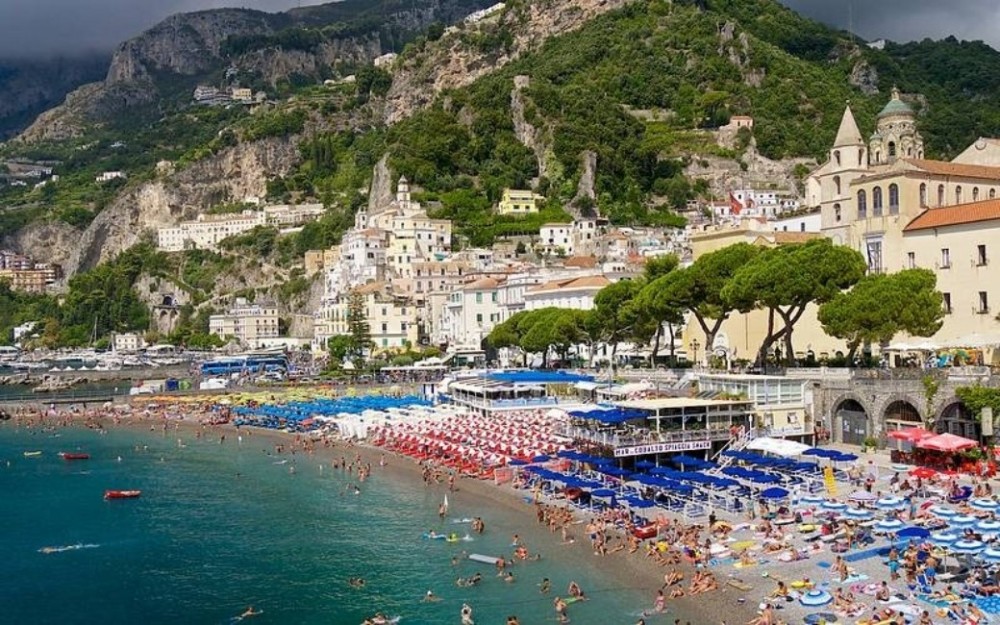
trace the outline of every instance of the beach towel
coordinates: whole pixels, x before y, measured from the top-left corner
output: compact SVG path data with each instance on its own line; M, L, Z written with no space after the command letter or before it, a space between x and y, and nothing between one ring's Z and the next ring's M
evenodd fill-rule
M709 566L720 566L734 564L732 563L736 562L735 558L729 557L725 558L714 558L709 560Z
M743 591L748 591L752 590L752 586L743 582L739 580L734 579L732 580L728 580L727 584L733 587Z
M945 609L949 608L954 603L960 602L959 600L951 601L939 598L935 598L927 594L920 593L915 595L918 599L935 607Z
M751 563L749 564L737 561L733 564L734 568L740 569L745 568L750 568L758 565L758 562Z
M832 580L836 583L843 585L850 585L870 579L868 575L859 573L851 573L845 580L841 581L838 579Z

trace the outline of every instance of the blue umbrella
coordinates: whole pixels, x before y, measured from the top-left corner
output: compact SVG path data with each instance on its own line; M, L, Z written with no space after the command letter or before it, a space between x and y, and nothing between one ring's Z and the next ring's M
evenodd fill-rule
M938 546L948 546L960 540L958 534L951 532L936 532L931 534L929 538L930 542Z
M1000 505L994 500L986 498L977 498L970 501L970 506L979 510L992 511L996 510Z
M858 456L851 454L838 454L829 458L834 462L852 462L858 460Z
M608 489L599 489L591 492L591 496L598 498L610 498L615 496L615 491Z
M803 594L800 598L800 602L803 606L812 607L819 607L830 603L833 599L832 595L828 592L824 590L814 589Z
M826 501L824 497L819 496L815 495L807 495L799 499L801 503L817 505L824 503Z
M925 528L914 526L910 526L904 528L897 532L897 537L902 538L909 538L922 539L926 538L930 535L930 531Z
M930 513L940 518L948 519L957 515L958 513L952 509L939 505L934 505L929 508Z
M804 617L804 623L807 625L818 625L823 622L827 625L837 625L837 615L832 613L812 613L814 614L809 614Z
M984 520L979 522L975 525L975 529L981 533L995 535L1000 534L1000 521L992 520Z
M904 528L904 524L897 519L884 519L877 522L874 527L874 530L878 532L887 533L896 532Z
M535 463L541 463L548 462L551 458L547 455L540 455L532 458L532 462Z
M951 526L961 528L971 527L977 523L977 518L967 515L956 515L947 520L950 527Z
M789 491L779 487L772 487L761 492L760 497L764 499L772 499L776 500L785 498L789 495Z
M960 540L950 545L948 548L956 554L971 555L977 554L985 549L986 545L982 541L974 540Z
M1000 563L1000 549L993 548L988 548L979 554L979 557L983 560L989 563L995 564L996 563Z
M849 508L842 513L845 517L856 520L866 520L872 518L873 514L871 511L859 508Z
M652 469L656 467L655 463L645 460L640 460L635 463L636 469Z
M844 510L848 507L846 503L835 501L824 501L820 507L829 510L836 511L840 511Z

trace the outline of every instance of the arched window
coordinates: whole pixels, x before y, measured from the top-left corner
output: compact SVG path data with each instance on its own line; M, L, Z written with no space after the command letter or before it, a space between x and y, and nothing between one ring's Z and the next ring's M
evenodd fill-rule
M863 149L859 149L858 152L858 167L862 166L863 162L863 157L864 153Z
M921 183L919 189L919 198L920 208L927 208L927 187L926 183Z
M962 202L962 187L960 186L956 186L955 191L955 203L957 204L961 204Z
M945 186L942 184L938 186L937 199L937 204L939 207L944 205L945 201Z
M834 154L834 156L835 162L838 167L841 165L841 155L839 150L835 150L833 154Z
M833 206L834 212L835 221L840 222L842 218L842 213L841 206L838 202Z
M865 190L859 190L857 194L857 205L858 219L867 219L867 195Z
M979 191L978 187L974 187L972 193L972 201L978 201L979 197Z
M996 190L994 189L990 189L988 194L990 199L994 199L996 195Z
M841 193L841 180L840 176L833 176L833 182L835 190L835 195L839 196Z
M908 148L907 151L907 157L912 157L913 150L911 149L913 148Z
M883 199L881 187L877 186L873 188L872 198L873 202L873 216L878 217L882 216Z
M876 164L880 163L880 151L876 150L875 155L875 162Z
M894 183L889 185L889 215L897 215L899 212L899 193L897 184Z
M890 141L888 144L888 157L891 159L895 157L896 155L896 146L895 142Z

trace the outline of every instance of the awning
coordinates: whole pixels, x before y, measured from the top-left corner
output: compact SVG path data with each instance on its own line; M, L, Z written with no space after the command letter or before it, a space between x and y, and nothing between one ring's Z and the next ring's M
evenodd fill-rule
M748 449L766 452L784 457L792 457L800 455L811 448L810 446L790 440L764 437L752 440L746 447Z
M887 436L894 439L914 443L927 438L934 437L933 433L919 427L912 427L903 429L890 431Z
M599 387L600 383L589 381L578 381L574 386L576 389L586 391L591 391Z

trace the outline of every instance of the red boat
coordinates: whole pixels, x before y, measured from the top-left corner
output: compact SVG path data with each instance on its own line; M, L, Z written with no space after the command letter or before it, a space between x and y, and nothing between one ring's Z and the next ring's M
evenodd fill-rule
M105 490L104 499L127 499L138 498L141 494L141 490Z
M65 460L86 460L90 458L89 454L85 453L61 452L59 455Z

